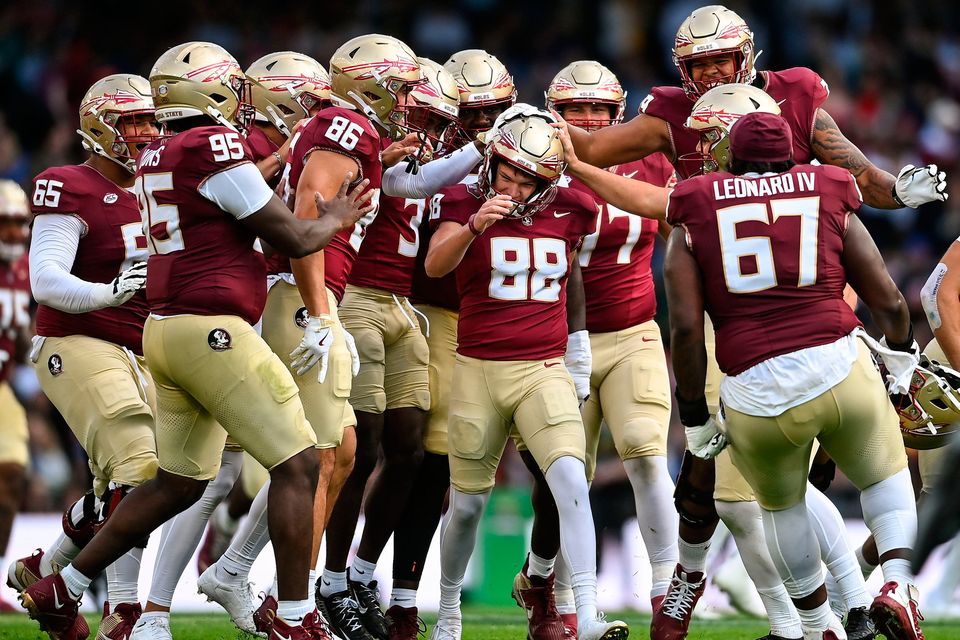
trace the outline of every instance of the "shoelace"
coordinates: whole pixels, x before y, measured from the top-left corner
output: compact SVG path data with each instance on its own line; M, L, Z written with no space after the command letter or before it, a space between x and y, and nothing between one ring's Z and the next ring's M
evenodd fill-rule
M420 616L413 617L405 616L398 620L394 620L400 632L405 635L410 632L414 632L417 636L425 635L427 629L426 624Z
M356 610L359 606L354 598L346 597L338 599L334 603L334 609L343 618L337 623L341 626L346 626L348 631L359 631L365 629L357 616Z
M677 620L682 620L687 616L695 598L696 585L676 577L675 576L661 607L664 614Z

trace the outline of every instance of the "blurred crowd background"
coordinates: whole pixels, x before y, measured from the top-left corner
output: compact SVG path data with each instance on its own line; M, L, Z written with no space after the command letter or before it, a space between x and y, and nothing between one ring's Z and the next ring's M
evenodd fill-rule
M418 53L442 62L456 50L482 47L500 58L516 78L520 100L542 105L543 92L553 75L570 61L592 57L612 67L629 91L628 118L654 85L679 83L671 57L673 35L683 19L705 0L460 0L456 1L364 0L297 3L281 0L264 3L206 2L125 3L111 6L86 2L12 0L0 6L0 177L15 179L28 189L33 176L48 166L80 162L84 156L76 133L79 98L94 81L113 72L148 74L155 59L170 46L189 40L217 41L245 66L269 51L289 49L306 53L325 63L338 44L358 34L375 31L401 37ZM761 70L808 65L828 81L832 93L825 106L848 137L877 165L895 174L903 164L937 163L950 174L952 197L945 205L929 204L920 210L864 211L863 216L912 307L918 340L923 344L931 337L919 301L918 291L948 244L960 233L960 174L956 173L960 151L960 11L952 0L758 0L727 2L753 27ZM32 466L26 511L60 511L88 486L85 458L68 429L40 392L31 369L21 366L13 384L30 412ZM595 487L598 526L616 527L632 514L632 495L611 443L606 446L613 459L599 467ZM842 479L830 491L847 516L859 516L859 503ZM527 479L521 465L507 461L502 474L522 491ZM683 436L678 422L672 432L672 467L678 468Z

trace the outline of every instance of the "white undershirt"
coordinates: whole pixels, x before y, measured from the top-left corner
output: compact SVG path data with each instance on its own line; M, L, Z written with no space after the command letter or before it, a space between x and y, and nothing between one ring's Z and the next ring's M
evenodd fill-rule
M724 404L739 412L754 416L773 417L816 397L843 381L848 375L858 356L859 340L851 333L832 343L807 348L767 359L734 376L724 376L720 386L720 395Z
M383 175L381 188L384 194L395 197L416 198L425 198L433 196L443 187L457 184L474 169L484 156L472 141L447 156L435 159L420 166L416 174L408 171L409 165L402 161L386 170Z
M201 195L238 220L242 220L263 208L274 194L254 164L250 162L246 162L209 176L197 189Z

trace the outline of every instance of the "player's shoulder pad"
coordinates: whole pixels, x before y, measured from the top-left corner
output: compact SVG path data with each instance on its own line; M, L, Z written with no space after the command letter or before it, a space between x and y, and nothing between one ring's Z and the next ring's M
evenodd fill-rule
M682 88L669 86L657 86L652 88L647 96L642 102L640 106L639 112L656 117L660 117L660 114L675 110L677 104L692 107L692 103L685 93Z
M31 202L31 209L36 213L44 212L57 213L78 213L84 197L96 192L95 180L98 174L83 165L66 165L47 168L34 177L32 191L27 197Z

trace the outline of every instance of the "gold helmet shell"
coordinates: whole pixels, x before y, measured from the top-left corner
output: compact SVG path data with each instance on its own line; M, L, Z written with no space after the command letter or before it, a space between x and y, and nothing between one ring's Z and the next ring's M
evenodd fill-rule
M398 97L401 91L412 87L422 82L420 65L411 49L397 38L378 34L368 34L351 39L336 50L330 59L331 98L336 105L359 110L385 130L392 139L396 140L406 135L406 107L398 104Z
M425 81L411 89L410 95L412 102L408 108L407 123L410 129L421 133L429 139L437 152L450 141L458 118L459 92L457 82L451 74L435 61L424 57L417 57Z
M114 74L105 77L95 83L82 98L79 110L80 127L76 132L81 136L84 148L118 163L131 173L135 172L135 160L139 150L157 138L155 132L124 136L121 129L124 119L132 119L139 115L153 116L154 112L150 83L143 77L130 74Z
M755 61L760 52L755 52L753 34L746 22L735 12L721 5L712 5L697 8L681 24L676 34L673 52L673 60L680 74L684 91L694 99L720 82L752 83L756 76ZM714 80L710 82L694 81L690 72L689 63L696 58L710 57L724 54L733 54L737 68L733 76L720 80Z
M582 60L570 63L556 74L545 93L545 102L548 109L557 110L564 105L573 104L598 103L608 105L612 108L610 122L602 121L584 121L583 125L593 128L622 122L625 110L627 93L622 87L616 75L608 68L597 61Z
M251 64L245 73L250 85L250 95L258 119L266 120L285 136L289 138L297 122L307 117L330 102L330 78L325 68L312 57L294 51L281 51L265 55Z
M728 170L730 157L729 146L729 132L733 125L744 115L754 112L763 112L781 115L780 105L770 96L760 88L747 84L734 83L717 86L703 94L695 103L685 124L687 128L698 132L703 143L709 145L710 155L696 154L694 160L703 163L703 171ZM688 161L692 158L683 156L682 161Z
M9 263L17 262L25 253L30 230L30 211L26 193L15 181L7 179L0 179L0 223L22 224L22 242L8 242L0 239L0 260Z
M890 396L897 410L904 443L907 447L921 450L938 448L950 443L960 424L960 373L935 361L930 360L924 355L914 373L908 393L901 396Z
M500 60L482 49L468 49L453 54L443 66L453 75L458 84L461 108L481 107L506 103L509 107L515 102L517 93L513 78Z
M562 143L557 129L550 125L555 121L549 113L542 112L537 114L523 115L508 120L492 133L487 143L479 173L477 187L487 198L497 195L493 187L498 162L505 162L537 179L540 184L535 192L524 202L513 202L514 206L508 216L528 218L553 201L558 182L566 167Z
M188 42L173 47L160 56L151 70L149 80L152 88L157 120L162 123L175 120L200 116L208 116L221 125L234 129L249 127L255 113L249 101L248 86L244 73L234 57L219 45L207 42Z

